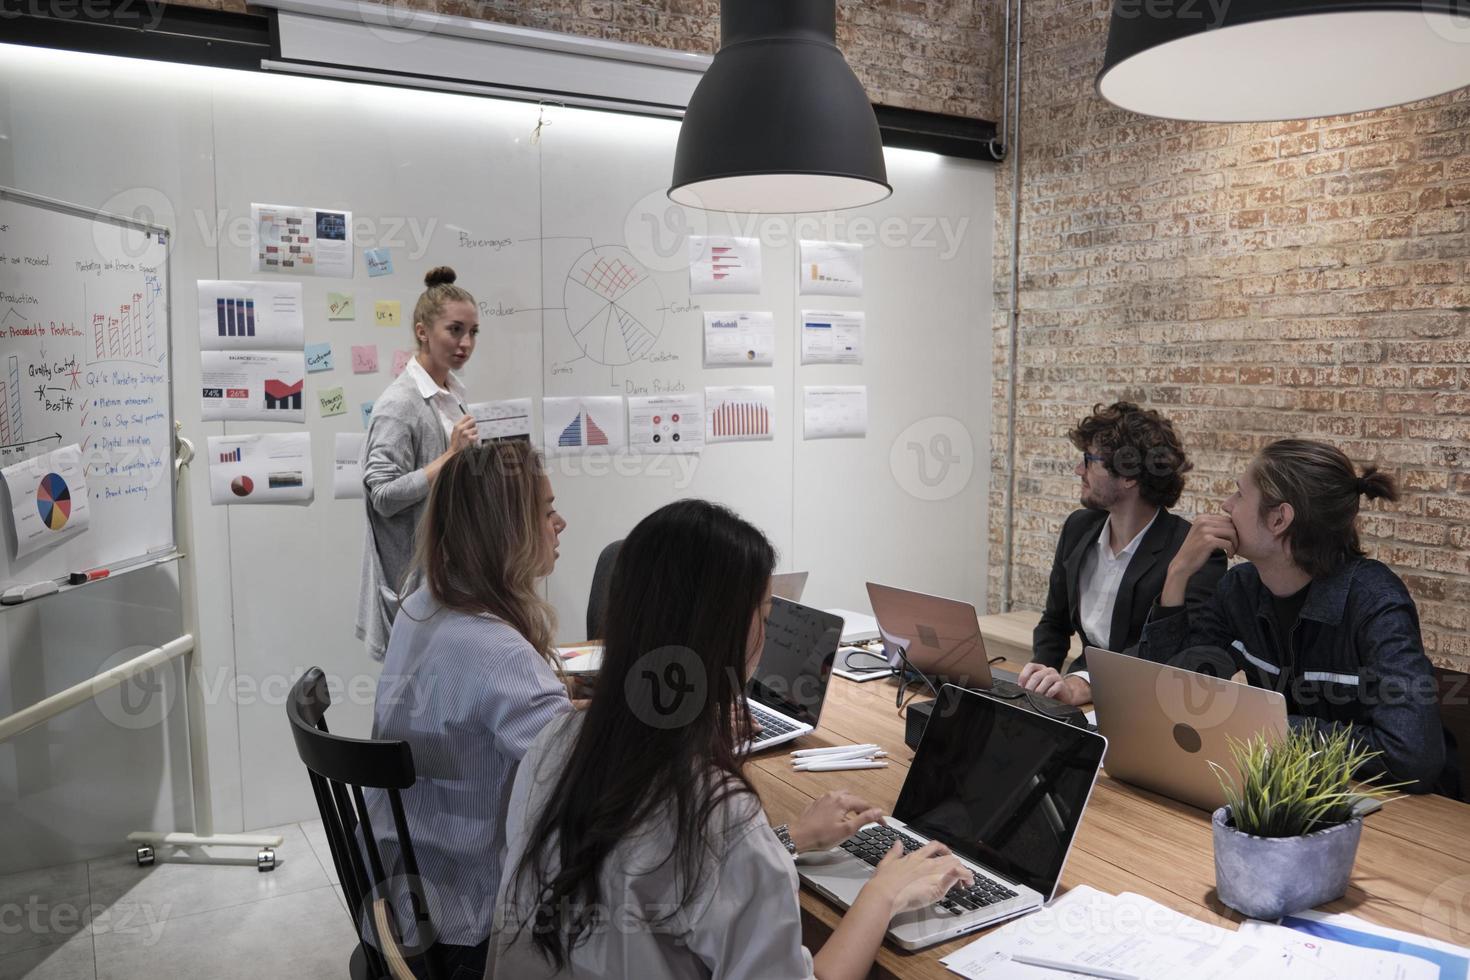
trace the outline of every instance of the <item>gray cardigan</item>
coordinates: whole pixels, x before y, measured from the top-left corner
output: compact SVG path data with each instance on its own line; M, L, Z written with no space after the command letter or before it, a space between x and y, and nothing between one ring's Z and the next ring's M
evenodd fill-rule
M402 372L374 404L363 449L362 461L367 519L356 630L374 660L383 660L404 579L411 569L416 531L430 488L424 468L449 448L441 420L433 407L420 393L409 371Z

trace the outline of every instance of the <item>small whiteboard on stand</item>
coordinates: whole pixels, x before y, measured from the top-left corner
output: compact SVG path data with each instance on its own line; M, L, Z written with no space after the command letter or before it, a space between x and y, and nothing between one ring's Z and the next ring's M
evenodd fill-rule
M115 572L173 558L176 544L173 418L169 316L168 229L0 187L0 411L0 466L11 474L0 486L4 532L0 550L0 588L66 579L71 573L106 568Z

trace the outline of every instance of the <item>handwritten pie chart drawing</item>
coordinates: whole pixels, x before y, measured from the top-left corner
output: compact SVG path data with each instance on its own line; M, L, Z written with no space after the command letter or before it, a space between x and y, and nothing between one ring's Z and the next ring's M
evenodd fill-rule
M37 507L42 520L52 531L59 531L65 526L71 514L72 503L69 487L63 478L55 473L49 473L41 480L36 493Z
M625 248L618 246L599 246L585 252L577 259L567 277L563 295L568 325L576 344L591 361L607 366L623 366L642 359L652 351L663 328L664 314L662 293L650 275Z

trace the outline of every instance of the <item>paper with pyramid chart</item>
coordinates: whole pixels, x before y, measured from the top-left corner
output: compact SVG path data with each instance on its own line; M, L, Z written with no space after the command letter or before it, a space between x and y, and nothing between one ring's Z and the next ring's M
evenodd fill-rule
M72 444L7 467L0 472L8 491L17 543L15 558L21 558L59 543L85 531L89 525L88 493L80 446Z
M623 396L586 396L582 397L548 397L543 399L542 413L544 446L548 452L559 455L595 452L612 452L627 448Z

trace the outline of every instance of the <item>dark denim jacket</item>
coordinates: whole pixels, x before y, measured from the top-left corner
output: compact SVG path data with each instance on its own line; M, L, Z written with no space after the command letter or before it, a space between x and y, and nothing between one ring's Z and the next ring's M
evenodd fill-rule
M1279 637L1272 597L1252 563L1233 566L1219 583L1212 599L1195 610L1154 608L1139 645L1139 657L1228 676L1241 669L1252 685L1280 691L1285 696L1292 725L1349 725L1363 746L1383 752L1357 775L1386 774L1385 781L1413 780L1408 792L1447 791L1459 786L1456 764L1446 749L1434 675L1423 649L1417 610L1404 584L1394 572L1378 561L1359 557L1331 575L1313 581L1291 637Z

